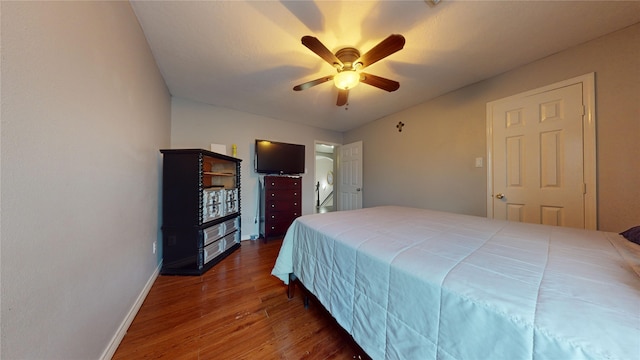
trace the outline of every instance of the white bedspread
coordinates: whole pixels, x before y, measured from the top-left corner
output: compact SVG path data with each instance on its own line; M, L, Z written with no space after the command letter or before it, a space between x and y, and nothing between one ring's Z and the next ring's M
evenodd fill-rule
M272 274L288 283L288 273L294 273L373 359L640 359L640 247L613 233L500 221L476 217L419 209L386 206L352 211L309 215L298 218L288 230Z

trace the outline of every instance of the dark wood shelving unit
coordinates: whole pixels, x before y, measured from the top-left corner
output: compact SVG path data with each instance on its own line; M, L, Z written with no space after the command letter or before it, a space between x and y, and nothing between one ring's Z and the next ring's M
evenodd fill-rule
M241 233L240 184L240 159L200 149L167 149L159 151L163 154L162 212L163 254L162 274L183 275L200 275L206 271L240 246Z

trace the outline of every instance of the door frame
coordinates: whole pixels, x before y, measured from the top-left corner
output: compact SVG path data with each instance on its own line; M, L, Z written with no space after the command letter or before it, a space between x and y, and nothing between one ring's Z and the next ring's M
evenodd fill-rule
M543 92L576 84L582 84L582 96L584 109L583 122L583 156L584 168L583 172L584 188L584 207L585 229L597 229L597 169L596 136L595 89L595 72L587 74L500 99L488 102L486 106L486 135L487 157L487 189L486 206L488 218L493 218L493 110L494 103L533 95Z

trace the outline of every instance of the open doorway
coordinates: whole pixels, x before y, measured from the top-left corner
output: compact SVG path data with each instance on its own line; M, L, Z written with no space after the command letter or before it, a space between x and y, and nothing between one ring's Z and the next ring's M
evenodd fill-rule
M339 145L330 143L315 141L315 172L314 213L321 213L336 211L335 191L334 190L334 180L336 173L336 150Z

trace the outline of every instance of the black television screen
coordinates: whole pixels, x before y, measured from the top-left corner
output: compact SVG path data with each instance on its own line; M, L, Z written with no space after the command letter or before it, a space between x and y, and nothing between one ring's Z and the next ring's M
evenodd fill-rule
M265 140L256 139L255 144L255 170L257 173L274 174L300 174L305 172L305 146L296 144L284 143Z

